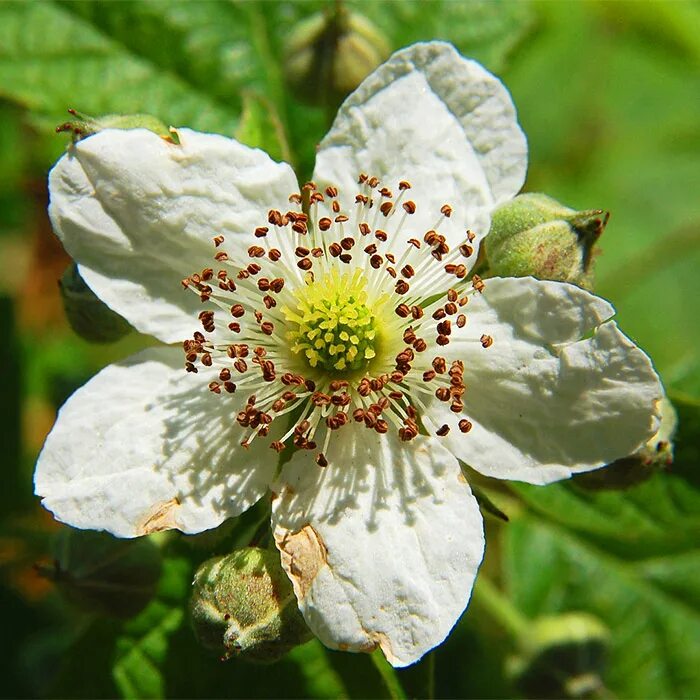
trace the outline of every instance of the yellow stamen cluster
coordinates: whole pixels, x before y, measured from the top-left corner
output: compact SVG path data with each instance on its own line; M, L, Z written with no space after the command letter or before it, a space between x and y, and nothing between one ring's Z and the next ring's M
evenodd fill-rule
M356 270L354 274L341 274L335 269L322 277L299 289L295 295L297 303L296 308L284 308L284 313L291 326L287 336L290 341L292 352L303 355L310 367L339 372L355 371L366 368L376 353L375 347L377 339L376 318L368 306L366 282L361 270Z

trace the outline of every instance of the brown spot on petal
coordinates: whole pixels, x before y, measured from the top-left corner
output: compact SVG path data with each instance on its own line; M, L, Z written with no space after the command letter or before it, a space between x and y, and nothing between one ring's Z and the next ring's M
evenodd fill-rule
M274 534L275 540L281 556L281 563L291 580L297 599L301 602L310 588L320 569L327 565L327 548L317 531L309 524L294 532L287 531L282 528L277 528Z
M138 536L148 535L153 533L171 529L175 529L178 527L177 520L177 511L181 505L178 497L155 504L148 512L137 527L136 532Z

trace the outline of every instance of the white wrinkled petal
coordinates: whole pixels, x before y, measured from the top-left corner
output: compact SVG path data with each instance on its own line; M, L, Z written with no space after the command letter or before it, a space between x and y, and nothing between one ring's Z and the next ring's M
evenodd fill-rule
M609 303L573 285L525 278L487 279L483 296L475 295L466 307L468 323L461 331L453 325L453 337L446 352L451 359L461 359L465 366L464 412L474 426L467 435L453 429L444 441L458 458L487 476L543 484L599 467L635 452L656 430L655 406L664 392L649 358L609 320L615 311ZM437 404L428 416L437 426L454 418L445 404ZM493 337L493 345L485 350L477 341L482 333Z
M441 222L439 230L453 244L462 243L467 227L484 236L488 232L492 207L516 195L524 182L527 164L527 147L525 137L517 123L515 108L507 90L499 80L474 61L464 58L448 43L433 42L416 44L396 53L368 77L343 103L329 133L320 144L314 175L316 182L338 185L348 207L358 191L357 178L360 172L376 176L397 195L399 180L407 180L414 186L406 194L419 208L406 225L406 231L420 238L440 220L440 209L445 202L453 207L452 219Z
M390 433L382 436L355 425L341 429L331 442L326 469L316 466L308 453L297 452L272 488L279 493L273 504L273 528L283 565L293 583L301 611L310 627L327 647L367 652L379 646L393 666L408 666L444 640L467 605L484 546L482 520L476 503L454 457L433 439L420 437L407 445Z
M117 536L132 537L172 527L191 534L215 527L225 519L239 514L263 496L273 475L277 459L264 441L255 441L247 451L240 446L241 433L234 417L242 400L228 394L217 396L209 392L201 371L197 376L184 372L181 351L172 348L150 349L106 368L75 393L63 407L39 457L35 475L35 491L59 520L79 528L107 530Z
M204 134L185 129L178 130L181 145L172 144L146 129L106 130L73 145L52 170L49 178L51 223L69 254L79 263L82 276L96 294L140 331L151 334L165 342L175 342L190 336L201 304L196 295L181 288L180 279L214 264L214 235L228 235L227 248L248 248L255 227L266 224L268 209L288 207L288 196L299 188L290 166L272 161L265 153L219 135Z

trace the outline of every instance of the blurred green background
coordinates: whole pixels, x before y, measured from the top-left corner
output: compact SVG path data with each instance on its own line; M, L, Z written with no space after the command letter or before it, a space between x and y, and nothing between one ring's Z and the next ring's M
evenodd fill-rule
M303 37L290 57L287 48L302 22L338 6L319 2L73 2L31 0L0 3L0 432L3 482L0 528L1 674L2 697L494 697L579 695L664 698L700 696L700 551L700 481L698 469L700 422L700 282L700 7L692 2L346 2L343 7L362 16L382 39L359 27L339 59L332 46L317 48L322 61L292 85L282 67L299 58ZM172 534L138 544L77 538L43 512L32 495L32 465L59 406L72 391L103 366L148 342L134 334L110 346L90 345L71 332L63 315L57 281L69 260L52 235L46 215L46 173L69 139L54 132L71 106L89 114L146 112L172 124L229 134L292 162L302 178L310 175L314 152L346 87L338 76L365 72L382 51L433 38L448 40L501 76L513 95L531 149L527 191L543 191L578 209L603 208L612 212L597 262L597 292L615 302L622 328L652 355L681 416L674 466L626 490L588 490L578 481L542 488L481 486L511 521L487 515L488 550L471 606L447 642L417 666L395 673L380 658L330 652L315 641L298 648L272 669L238 661L220 662L195 645L184 609L194 566L208 555L250 541L251 518L214 535L188 538ZM570 641L536 660L518 683L513 657L534 652L537 618L582 611L602 622L609 636L573 640L580 626L561 616L558 627ZM55 556L70 574L57 584L50 577ZM327 70L332 55L343 71Z

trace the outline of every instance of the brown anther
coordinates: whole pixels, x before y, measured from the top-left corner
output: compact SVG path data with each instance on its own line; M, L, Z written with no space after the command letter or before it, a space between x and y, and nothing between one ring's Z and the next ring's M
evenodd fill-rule
M383 260L382 256L378 254L375 254L370 257L370 265L375 269L379 269L382 265L383 264Z
M464 407L463 403L460 401L456 400L452 402L450 406L450 410L455 413L460 413L463 411Z
M445 436L449 433L450 429L449 425L445 424L444 424L439 428L437 429L436 434L441 437Z
M366 195L362 194L357 194L355 197L355 203L360 203L365 205L369 203L369 199Z
M213 238L213 242L216 247L218 247L225 241L224 236L220 235L218 235Z
M491 346L493 343L493 339L490 335L483 334L480 338L480 342L483 348L487 348Z
M386 269L386 271L391 277L395 279L397 277L397 273L394 267L388 266Z
M437 329L438 333L445 335L451 335L451 323L450 319L446 319L437 324Z
M312 181L308 181L302 186L302 190L309 191L309 192L314 191L318 190L317 189L316 183Z
M302 221L296 221L292 226L292 230L297 233L302 235L307 233L308 228L306 223Z
M257 310L255 310L254 313L255 318L258 324L262 322L263 315L261 311Z
M269 250L268 255L269 259L274 262L278 261L281 257L281 251L278 249L274 248Z
M370 244L364 248L364 252L370 255L372 255L376 253L377 249L377 245L373 243L371 244Z
M331 208L333 213L337 214L339 213L341 208L340 204L337 200L333 200L331 204Z
M395 310L396 314L401 317L404 318L408 317L411 313L411 308L404 303L397 305Z
M436 339L436 343L441 346L445 346L449 344L450 340L448 336L441 334L439 334Z
M348 264L352 259L352 255L348 253L344 253L346 254L341 254L339 257L340 261L346 264Z
M251 263L246 267L246 271L252 276L257 275L260 271L262 269L260 265L256 263Z
M325 231L329 230L332 225L332 221L330 218L324 217L318 220L318 226L321 231Z
M323 255L323 249L319 247L316 247L311 249L311 253L312 257L317 258L322 257Z
M229 369L225 368L220 371L219 375L219 379L222 381L227 381L231 379L231 373Z
M423 373L422 377L423 381L428 382L432 380L436 376L436 372L433 370L428 370L424 372Z
M270 288L273 292L278 293L283 289L285 282L283 278L274 278L270 283Z
M459 250L463 257L469 257L473 254L474 250L473 247L465 243L459 246Z
M269 336L273 334L274 328L274 324L271 322L267 321L262 323L260 327L262 332L267 335Z
M236 384L230 381L226 381L223 385L227 393L235 393L236 389Z
M312 204L313 204L324 201L324 195L319 192L315 192L313 193L312 193L309 199L311 205Z
M424 240L427 244L431 246L438 242L438 233L434 230L428 230L424 236Z
M236 304L231 307L230 311L231 315L235 318L239 318L243 316L245 312L244 307L240 304Z
M358 225L358 229L361 235L366 236L364 235L369 235L371 232L371 228L368 223L363 222Z
M328 250L332 257L337 257L342 254L342 248L338 242L332 242L329 246Z
M457 278L462 279L467 276L467 271L468 271L466 266L462 264L457 264L456 268L454 273Z
M374 427L374 428L377 433L384 434L388 432L389 426L387 422L383 419L379 419Z
M303 199L300 193L292 193L293 194L290 194L288 199L289 203L302 204L303 200Z
M262 291L269 291L270 287L270 280L267 278L263 277L258 280L257 285L259 290Z
M285 448L285 447L284 443L278 440L270 443L270 448L275 450L276 452L281 453Z
M406 190L411 188L411 184L407 181L404 180L400 181L398 186L400 191L401 190Z
M444 374L447 370L447 364L445 358L439 356L434 358L432 362L432 366L435 371L439 374Z
M452 212L453 211L451 206L447 204L445 204L441 207L440 211L444 216L448 218L451 216Z
M395 286L395 290L397 294L402 295L408 292L411 286L404 280L398 280Z
M409 326L404 330L403 335L403 341L407 344L412 344L416 339L416 334L413 327Z
M187 372L196 373L198 373L198 369L196 368L192 362L186 362L185 364L185 368Z
M448 301L455 302L458 298L458 294L456 290L452 288L448 290L447 295Z
M451 394L449 388L445 387L439 387L435 392L435 396L441 401L446 402L450 400Z
M318 466L324 468L328 466L328 462L327 459L323 453L318 453L315 460Z
M427 348L427 344L425 340L421 338L417 338L414 343L412 347L417 351L415 352L424 352Z
M348 251L352 249L352 248L355 244L355 240L351 237L344 237L340 242L341 247L345 250Z
M415 213L416 209L416 204L412 200L408 200L402 204L403 209L407 212L406 213L410 215Z
M418 320L423 317L424 313L423 309L419 306L415 305L411 307L411 314L413 319Z
M408 279L412 278L415 274L415 270L412 266L407 264L402 268L401 269L401 275Z
M388 236L386 232L378 228L375 232L375 237L379 240L383 242L387 240Z
M445 311L448 315L452 315L456 314L458 310L458 305L453 302L448 302L444 307Z
M270 228L266 227L257 227L254 231L254 236L258 238L261 238L266 236Z
M477 275L472 276L472 286L477 292L482 293L485 285L482 279Z
M234 362L234 367L239 373L243 373L246 372L248 367L246 361L240 358Z
M377 187L380 181L377 177L373 176L372 178L371 176L367 182L368 186L373 189Z
M232 322L228 324L229 331L230 330L236 333L240 332L241 328L240 324L236 322Z
M468 229L466 233L467 239L471 244L475 239L476 237L476 234L469 230Z
M206 268L202 271L201 278L202 280L207 281L211 280L214 276L214 272L212 268Z
M418 239L414 238L410 238L407 242L411 245L417 249L421 249L421 243Z
M358 177L358 184L363 184L367 181L369 176L363 172L361 172Z
M297 262L297 267L298 267L303 270L306 271L310 270L313 264L312 260L309 258L303 258Z
M394 203L390 201L386 201L381 204L379 208L381 213L387 218L394 208Z
M341 214L335 217L335 222L338 223L344 223L348 221L349 220L348 216Z
M459 328L463 328L465 325L467 320L465 315L464 314L460 314L457 318L456 320L456 324Z
M444 267L446 273L450 275L454 274L456 270L457 266L456 264L446 264Z
M446 314L446 312L444 308L438 308L432 315L432 319L439 320L445 318Z
M221 386L219 382L213 381L208 384L208 386L209 390L214 393L219 394L221 393Z
M332 186L326 186L325 191L326 195L331 198L334 198L338 196L338 190L336 187Z
M298 257L302 258L308 256L310 252L308 248L302 246L298 246L295 250L295 255Z
M207 367L211 367L213 363L212 357L210 353L204 353L201 358L201 361L203 365Z

